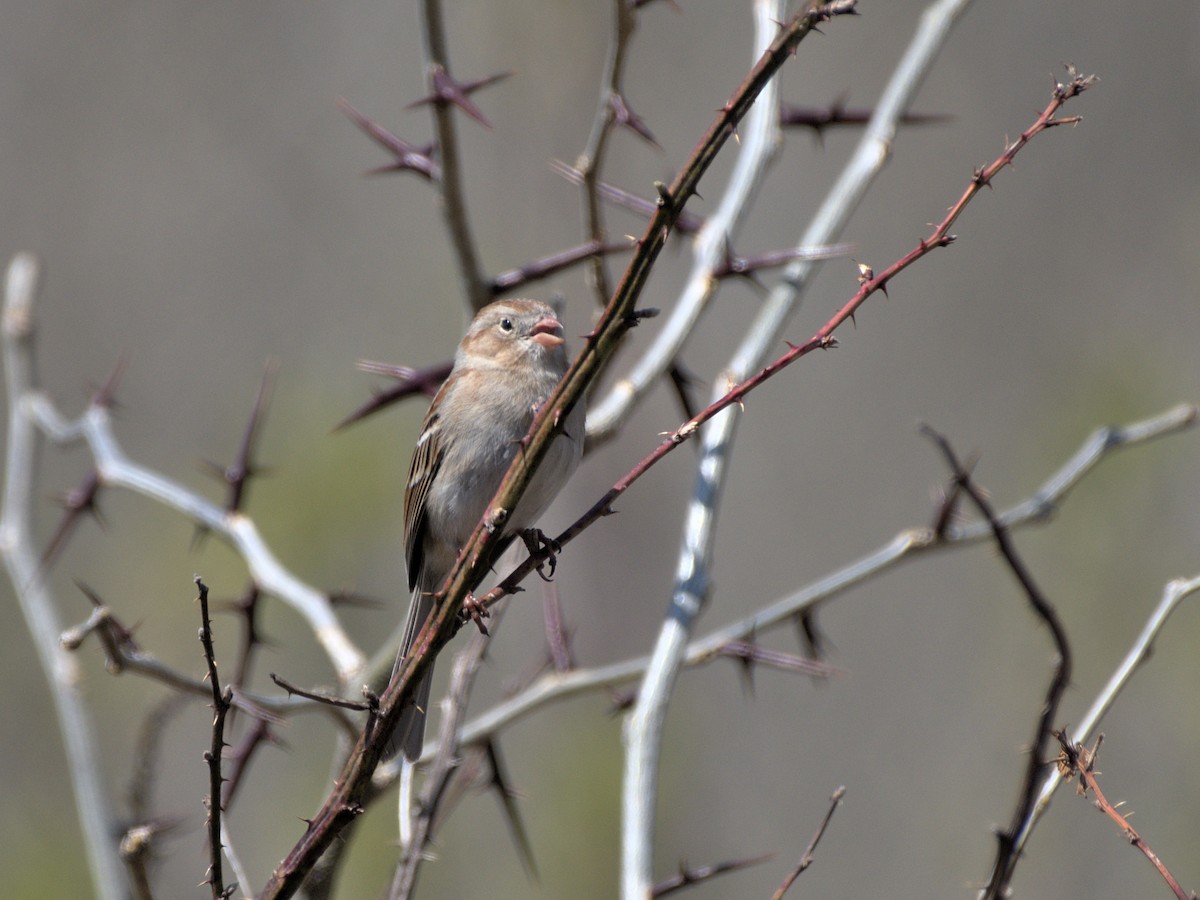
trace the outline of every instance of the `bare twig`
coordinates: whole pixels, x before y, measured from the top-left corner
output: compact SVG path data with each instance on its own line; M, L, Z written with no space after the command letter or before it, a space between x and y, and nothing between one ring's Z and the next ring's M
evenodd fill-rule
M754 857L733 860L692 868L682 862L676 874L654 885L649 896L656 899L667 896L725 874L761 864L773 858L774 854L766 854Z
M238 746L225 757L231 762L228 776L225 780L222 801L223 808L227 808L235 797L256 754L258 749L266 745L282 743L271 730L271 723L265 720L259 719L253 721L253 726L247 730ZM249 882L239 878L240 883L248 886ZM228 850L228 842L223 840Z
M94 470L89 472L80 486L64 493L60 499L64 512L60 521L42 554L42 566L48 571L85 515L90 515L99 522L103 522L98 503L101 484L98 474Z
M141 822L125 829L119 841L119 850L121 858L127 868L132 891L132 897L136 900L155 900L149 876L150 866L154 859L158 836L173 830L174 824L159 822Z
M231 544L245 561L252 577L261 590L282 600L305 619L332 662L341 685L353 684L363 670L364 658L342 627L326 595L301 581L278 560L267 546L253 520L242 513L228 510L156 472L129 460L113 433L109 412L105 407L92 404L78 420L65 420L45 396L31 389L21 393L21 405L32 420L53 442L65 444L84 440L93 456L102 484L129 489L176 511Z
M159 854L159 837L177 828L178 822L172 818L158 817L153 814L152 796L157 783L158 767L161 761L162 740L169 721L187 706L186 696L172 692L155 704L143 721L134 750L127 799L130 821L124 830L119 843L120 855L128 870L135 897L139 900L153 900L149 869Z
M459 81L448 74L444 69L434 71L431 93L407 105L407 109L439 104L456 106L470 117L488 129L492 129L492 124L470 98L473 93L511 77L514 72L503 72L464 82Z
M840 805L846 791L845 786L841 786L830 796L830 805L817 829L796 865L787 875L772 896L772 900L781 900L794 882L814 861L816 848L828 827L836 810Z
M214 713L210 749L203 754L209 770L209 793L206 803L208 811L206 820L209 848L209 868L207 879L214 900L227 900L237 884L226 886L223 881L222 801L222 776L221 761L225 746L224 729L227 713L231 706L231 691L227 688L222 691L218 674L208 606L208 589L198 575L195 580L198 590L201 619L200 638L203 648Z
M780 145L778 117L778 84L772 82L764 87L762 97L747 117L740 133L740 147L735 166L717 209L705 221L693 244L693 262L685 285L653 344L629 373L615 383L604 400L589 409L588 422L589 443L611 438L634 404L668 369L675 360L717 291L718 273L728 258L728 248L737 237ZM777 31L776 23L783 17L784 5L757 3L756 34L753 50L755 60L768 48Z
M1161 632L1170 616L1183 600L1200 592L1200 574L1189 579L1176 579L1166 585L1161 598L1135 641L1075 729L1079 741L1086 741L1138 669L1149 659L1154 641ZM1050 801L1063 779L1063 773L1056 769L1047 776L1027 817L1018 830L1014 839L1014 853L1020 855L1037 823L1048 808Z
M543 604L543 613L547 642L554 670L560 672L568 671L574 667L570 643L570 636L563 620L558 583L548 582L542 588Z
M727 642L717 650L717 655L737 660L747 672L752 672L755 665L761 664L783 671L799 672L820 677L828 677L836 671L832 666L826 663L792 654L767 649L752 641L742 640Z
M472 234L463 186L457 136L452 103L447 94L448 85L454 84L449 74L449 60L440 0L422 0L420 6L428 82L434 99L431 104L441 167L440 185L443 213L451 243L457 256L458 270L464 298L476 312L492 300L492 296L480 265L476 245Z
M599 97L591 131L584 150L578 156L574 168L580 174L584 196L585 231L590 241L602 245L607 241L607 237L598 183L609 139L616 124L618 105L623 108L622 84L626 54L636 26L636 11L624 0L612 0L613 15L612 28ZM606 306L611 295L611 287L606 266L602 257L591 257L590 280L600 307Z
M652 218L655 214L657 207L655 202L643 198L604 182L597 181L595 187L600 199L633 212L646 219ZM699 232L703 225L703 219L684 210L678 217L673 227L674 231L686 235L691 235ZM552 170L573 184L580 185L584 183L583 174L576 168L558 160L552 160L551 165Z
M626 766L623 817L625 863L624 892L629 899L641 895L650 882L651 848L656 799L657 767L661 749L662 725L684 650L707 598L717 510L739 419L736 408L728 406L704 430L691 507L686 516L669 611L663 621L652 662L634 710L626 722ZM895 120L909 101L961 5L950 0L940 0L925 16L922 27L878 107L877 120L803 240L804 246L831 242L853 207L845 205L862 191L878 166L862 164L886 147L875 147L882 133L894 135ZM787 267L784 283L770 296L728 368L728 382L736 382L755 370L766 357L813 264L800 262ZM1062 104L1092 83L1073 73L1069 85L1057 85L1053 100L1031 128L1001 158L1002 167L1034 135L1060 121L1053 117ZM831 345L833 330L852 315L867 294L886 286L887 280L864 277L861 291L806 344L792 349L798 356ZM893 275L949 240L948 229L970 199L998 168L981 171L936 234L939 243L922 242L918 249L887 271ZM724 396L739 400L743 390L772 375L781 358Z
M441 170L433 158L435 145L431 144L419 147L405 141L367 117L343 98L338 98L337 103L346 115L362 130L393 156L394 162L390 165L373 170L373 175L388 172L413 171L429 180L436 181L441 180Z
M238 886L244 886L248 890L251 883L245 866L240 856L234 848L234 843L229 833L228 818L223 816L221 823L221 839L224 849L224 853L236 880L228 889L226 896L230 898ZM249 896L248 892L243 896Z
M1107 798L1099 787L1095 765L1103 734L1098 735L1094 746L1090 750L1082 744L1070 741L1064 731L1055 731L1054 735L1060 743L1061 751L1056 761L1058 770L1063 777L1077 777L1079 782L1078 793L1085 797L1089 791L1094 795L1096 807L1118 825L1126 839L1148 859L1172 891L1178 900L1195 900L1196 894L1186 892L1159 857L1128 821Z
M341 430L370 416L405 398L416 395L434 396L452 368L452 362L447 362L421 369L363 360L357 366L364 371L385 375L396 380L397 384L388 390L380 391L334 426L334 431Z
M493 295L497 296L517 289L531 282L547 278L580 263L614 253L632 251L633 245L629 242L605 243L595 240L590 240L572 248L531 262L521 267L500 273L491 280L490 287Z
M800 106L784 103L781 109L781 123L786 128L810 128L821 140L825 131L831 128L848 126L859 127L868 123L874 115L873 110L848 108L843 97L824 107ZM954 116L943 114L925 114L905 113L900 118L899 125L912 125L939 124L953 120Z
M856 561L783 598L688 645L684 657L684 666L704 665L719 656L721 648L789 622L839 594L893 569L900 562L935 551L970 546L992 538L986 520L949 526L943 533L925 525L902 530L889 542ZM1182 404L1153 417L1118 427L1103 427L1089 436L1075 454L1028 497L996 515L999 522L1009 529L1047 522L1072 491L1101 461L1118 450L1190 429L1200 422L1200 408ZM459 741L464 745L480 742L546 704L582 693L625 683L645 676L651 658L640 657L595 668L546 673L517 695L480 714L465 725ZM1200 576L1190 582L1172 582L1159 610L1103 697L1105 709L1146 654L1153 638L1181 598L1200 589ZM380 790L396 776L393 769L383 768L375 786ZM502 596L508 579L479 601L490 603ZM566 545L577 532L578 522L554 539ZM532 571L537 557L530 557L509 578L517 578L521 570ZM1034 812L1039 815L1048 799L1045 786ZM1097 714L1094 708L1085 722L1094 723ZM424 748L422 759L430 757L431 747Z
M76 651L88 635L95 634L104 648L107 668L115 675L129 670L183 693L207 697L210 692L209 686L168 666L139 646L128 630L88 587L81 584L80 588L93 600L94 608L87 621L62 632L60 642L65 650ZM358 729L335 705L302 696L283 698L276 696L267 696L236 690L231 699L235 707L258 719L272 721L283 715L299 712L321 711L329 715L338 726L352 735L357 735Z
M484 749L490 775L489 784L498 797L503 813L522 863L528 875L536 881L538 877L538 873L531 843L517 804L519 793L512 785L501 757L498 743L494 740L486 742Z
M315 702L319 704L325 704L339 708L362 712L369 711L372 707L371 702L353 701L329 693L316 691L309 691L292 684L275 673L271 673L270 677L272 681L290 695L295 695Z
M1008 895L1008 888L1017 857L1014 851L1015 837L1033 806L1038 777L1047 764L1045 749L1051 737L1059 706L1071 678L1072 658L1065 630L1056 610L1036 585L1028 569L1018 555L1007 528L1000 523L989 502L972 480L967 468L959 460L945 437L925 426L924 431L936 444L947 461L955 485L967 495L988 524L1001 555L1020 584L1033 611L1051 634L1057 655L1054 671L1039 713L1011 826L1008 830L997 833L997 854L991 879L984 892L986 900L998 900Z

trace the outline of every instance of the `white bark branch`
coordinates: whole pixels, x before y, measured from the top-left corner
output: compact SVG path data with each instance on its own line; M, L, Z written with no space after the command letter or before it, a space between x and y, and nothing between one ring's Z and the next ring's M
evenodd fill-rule
M7 269L1 341L2 342L8 399L8 438L2 511L0 515L0 550L47 682L63 742L95 894L103 900L123 900L129 890L99 763L95 724L89 715L80 690L81 677L74 656L61 645L59 637L63 629L45 581L33 539L34 475L37 459L37 433L27 403L34 376L32 341L34 306L38 285L38 263L31 254L17 254Z
M731 407L704 426L693 502L687 514L672 599L633 712L626 723L626 762L623 795L623 895L626 900L644 900L652 886L653 828L662 731L670 696L697 618L706 600L719 499L738 418L736 408ZM898 122L933 63L956 19L969 4L969 0L938 0L924 12L916 34L889 83L857 149L798 245L806 247L833 243L890 153ZM775 347L816 263L801 260L788 266L779 285L773 290L725 373L714 385L718 397L732 384L743 380L764 364L771 349ZM756 3L756 21L781 18L765 1ZM754 109L765 108L765 95Z

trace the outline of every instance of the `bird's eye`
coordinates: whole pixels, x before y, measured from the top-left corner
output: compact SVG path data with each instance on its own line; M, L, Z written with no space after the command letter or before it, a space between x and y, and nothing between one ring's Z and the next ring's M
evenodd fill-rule
M512 332L514 328L513 319L505 317L499 320L499 325L500 329L505 332Z

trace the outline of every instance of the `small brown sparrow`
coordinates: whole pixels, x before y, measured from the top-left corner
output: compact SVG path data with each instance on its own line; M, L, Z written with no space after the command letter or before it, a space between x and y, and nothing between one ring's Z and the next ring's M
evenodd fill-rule
M434 593L441 587L516 455L536 413L565 374L568 364L562 326L551 307L533 299L495 301L478 312L457 350L452 371L433 400L425 418L412 457L404 501L405 550L411 599L406 626L393 674L399 669L432 609ZM509 539L532 525L578 466L584 439L584 410L582 401L570 412L513 513L506 520L502 532ZM413 705L403 711L393 739L411 762L420 756L432 673L429 668L413 694Z

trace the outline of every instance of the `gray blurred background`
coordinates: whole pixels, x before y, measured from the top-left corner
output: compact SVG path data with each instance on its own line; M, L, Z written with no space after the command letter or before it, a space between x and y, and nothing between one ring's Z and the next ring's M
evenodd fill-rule
M379 597L382 606L345 612L355 639L372 651L404 612L399 497L422 401L335 435L330 427L369 395L374 381L354 368L360 358L429 365L451 354L465 317L432 187L415 177L360 178L385 158L334 106L339 95L416 143L432 135L428 111L402 109L425 92L416 9L397 4L40 2L6 3L0 24L0 252L37 251L48 271L38 313L41 380L69 412L128 354L116 429L132 458L219 498L195 462L232 460L265 360L280 362L261 455L271 474L251 485L248 507L283 560L312 584ZM925 420L982 457L976 473L1001 506L1028 495L1098 425L1144 417L1200 395L1200 178L1200 6L1065 2L976 4L919 94L916 110L952 114L953 123L903 132L893 160L847 229L857 257L880 268L910 249L985 163L1033 120L1068 61L1102 80L1068 109L1085 122L1041 136L954 227L961 240L902 275L841 334L841 349L806 359L750 398L720 525L715 590L702 630L726 623L928 521L944 467L915 426ZM694 897L768 897L805 845L839 783L849 792L795 897L966 897L989 873L993 826L1008 820L1049 668L1050 646L991 546L922 559L841 598L821 616L841 674L829 683L760 670L750 692L732 663L683 676L668 724L657 847L658 872L772 851L774 861L691 891ZM460 78L514 69L516 76L476 97L495 130L460 119L471 212L486 269L497 272L572 244L581 236L578 192L549 171L550 159L573 160L587 139L605 50L607 3L448 3L450 55ZM1016 542L1070 630L1078 666L1060 721L1076 722L1171 578L1200 569L1200 434L1186 434L1114 457L1084 483L1051 525L1023 532ZM440 835L422 884L424 897L606 897L616 893L620 726L599 694L556 706L514 727L502 744L527 820L541 882L526 880L492 796L471 796ZM1200 610L1185 605L1105 725L1104 784L1187 888L1198 888ZM245 569L215 540L197 545L188 522L135 496L103 496L104 527L84 525L53 573L67 622L87 617L78 577L117 608L147 649L199 677L193 572L225 598L243 590ZM43 678L6 581L0 647L0 864L7 897L81 897L89 891L65 765ZM616 138L605 178L644 195L676 169L750 64L750 3L687 0L644 9L627 74L628 100L659 138L662 153L623 133ZM582 665L648 652L665 608L694 454L682 448L562 557L558 584ZM1021 897L1148 897L1166 893L1150 867L1088 803L1062 793L1036 834L1015 882ZM332 737L325 721L306 716L284 727L289 750L265 749L229 822L259 886L326 791ZM830 23L783 72L790 103L872 105L923 7L917 2L861 3L862 17ZM173 719L155 809L181 821L158 871L163 897L206 896L202 796L209 710L197 701ZM857 137L792 133L737 249L751 254L792 244ZM116 810L123 811L136 732L162 687L106 673L92 641L81 652ZM681 419L669 391L660 387L615 442L589 458L543 524L557 528L581 512ZM475 709L502 695L544 651L537 591L516 602L498 636ZM331 681L325 658L293 614L270 602L256 685L273 670L300 684ZM750 284L727 283L683 359L708 385L761 299ZM395 857L392 797L368 813L352 850L341 897L376 897ZM851 261L826 264L791 331L806 339L855 288ZM43 534L58 518L52 495L84 479L88 458L54 450L43 469ZM595 301L575 273L529 291L564 295L568 334L587 330ZM679 242L663 256L642 305L670 305L689 258ZM237 623L218 621L218 653L235 653ZM724 158L700 189L716 199L729 165ZM610 211L612 234L641 231L636 218ZM652 322L635 332L631 354L653 337ZM790 630L764 640L794 650Z

